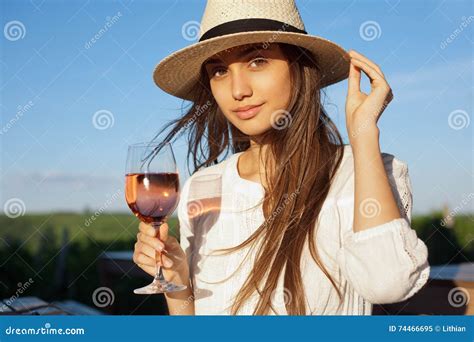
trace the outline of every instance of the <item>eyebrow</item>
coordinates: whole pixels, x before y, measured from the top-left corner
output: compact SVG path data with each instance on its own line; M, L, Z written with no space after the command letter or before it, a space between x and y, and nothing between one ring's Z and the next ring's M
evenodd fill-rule
M241 51L237 54L237 58L242 58L254 52L259 52L264 49L253 46L246 48ZM221 59L217 58L210 58L212 59L208 59L205 63L205 65L221 63L222 61ZM272 47L268 48L271 49L271 48Z

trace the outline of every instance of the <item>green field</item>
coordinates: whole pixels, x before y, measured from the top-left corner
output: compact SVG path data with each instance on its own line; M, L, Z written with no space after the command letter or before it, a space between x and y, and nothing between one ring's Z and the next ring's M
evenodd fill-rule
M82 244L87 244L96 242L110 244L110 249L116 244L130 243L130 248L133 248L133 242L136 238L139 221L135 216L129 213L104 213L96 217L94 214L53 213L48 215L27 215L13 219L4 216L0 216L0 238L12 240L18 240L25 244L23 247L29 251L36 251L43 243L52 244L57 247L61 247L63 243L62 238L66 233L69 241ZM171 234L176 236L177 222L177 217L171 217L168 222ZM92 221L91 217L95 217Z

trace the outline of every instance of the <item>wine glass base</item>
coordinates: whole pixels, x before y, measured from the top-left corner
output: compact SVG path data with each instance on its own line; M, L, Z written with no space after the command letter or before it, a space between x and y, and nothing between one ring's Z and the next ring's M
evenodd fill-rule
M133 293L142 295L157 294L164 293L177 292L185 290L188 287L185 285L177 285L170 282L165 281L163 282L159 282L155 280L150 284L144 287L138 288L133 291L135 292Z

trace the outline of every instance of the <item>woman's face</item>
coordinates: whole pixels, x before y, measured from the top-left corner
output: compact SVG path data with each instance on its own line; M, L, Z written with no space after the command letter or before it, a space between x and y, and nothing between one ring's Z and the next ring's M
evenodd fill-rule
M272 129L272 124L280 114L282 110L286 110L290 100L291 91L290 76L290 67L287 60L278 44L271 44L265 49L259 44L254 46L248 45L236 47L216 54L205 63L205 68L210 80L211 91L220 109L227 119L243 133L250 136L258 135ZM260 106L248 111L242 111L246 106Z

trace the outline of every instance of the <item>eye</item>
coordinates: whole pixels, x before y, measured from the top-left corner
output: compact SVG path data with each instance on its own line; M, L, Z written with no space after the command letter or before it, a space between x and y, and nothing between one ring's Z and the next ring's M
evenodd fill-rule
M222 67L216 67L211 70L210 75L211 78L215 77L219 77L222 75L218 75L215 73L222 71L226 72L226 69Z
M267 63L267 60L265 58L261 57L258 57L254 59L249 63L252 64L256 64L258 66L262 65Z

